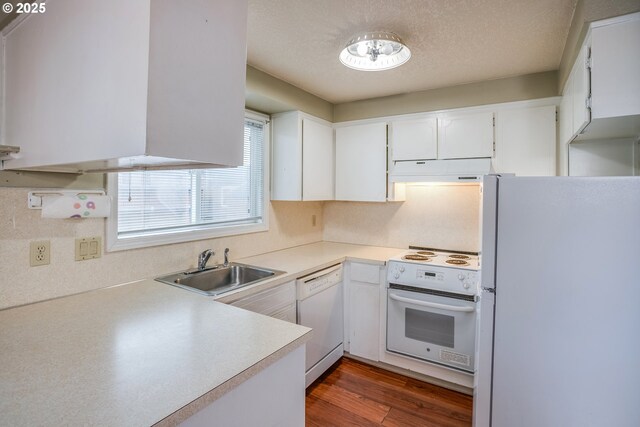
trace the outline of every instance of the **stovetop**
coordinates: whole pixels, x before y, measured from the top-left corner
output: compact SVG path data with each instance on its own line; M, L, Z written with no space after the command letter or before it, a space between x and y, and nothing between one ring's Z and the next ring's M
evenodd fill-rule
M447 251L434 249L410 247L406 253L389 260L387 275L388 283L398 285L470 295L477 295L479 282L479 266L477 253Z
M412 246L407 252L390 260L423 265L427 265L460 269L469 270L479 270L478 254L471 252L460 252Z

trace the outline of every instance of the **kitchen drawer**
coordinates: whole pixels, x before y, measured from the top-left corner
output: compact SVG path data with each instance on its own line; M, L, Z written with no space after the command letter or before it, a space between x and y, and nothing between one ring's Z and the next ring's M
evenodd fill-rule
M350 271L350 280L359 282L370 283L378 285L380 282L380 266L376 265L361 263L353 263L352 261Z
M251 311L263 314L270 315L295 304L296 293L295 280L271 289L266 290L239 300L232 303L231 305ZM295 323L295 314L294 321Z

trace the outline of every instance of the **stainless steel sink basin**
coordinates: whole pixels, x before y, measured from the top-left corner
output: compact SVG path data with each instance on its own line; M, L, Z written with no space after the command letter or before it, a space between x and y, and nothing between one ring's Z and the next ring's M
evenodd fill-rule
M156 280L165 283L192 291L207 295L214 296L253 284L284 273L283 271L274 270L236 263L230 263L227 267L219 266L199 271L190 270L156 278Z

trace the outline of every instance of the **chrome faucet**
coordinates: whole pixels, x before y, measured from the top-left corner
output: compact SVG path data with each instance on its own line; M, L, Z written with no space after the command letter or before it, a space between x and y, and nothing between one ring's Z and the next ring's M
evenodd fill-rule
M210 249L207 249L199 254L198 259L198 264L197 268L199 272L200 271L204 270L208 261L212 255L216 255L214 251Z
M229 257L228 259L229 252L229 248L225 248L224 255L224 260L223 267L228 267L229 263Z

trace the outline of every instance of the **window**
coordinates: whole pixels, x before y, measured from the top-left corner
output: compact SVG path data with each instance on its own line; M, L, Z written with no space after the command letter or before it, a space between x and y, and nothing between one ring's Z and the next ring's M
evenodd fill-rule
M266 185L268 150L268 126L264 117L249 113L245 119L244 134L244 165L236 168L225 168L143 171L110 174L108 190L115 205L115 213L108 221L107 244L109 250L125 249L267 230L268 189Z

